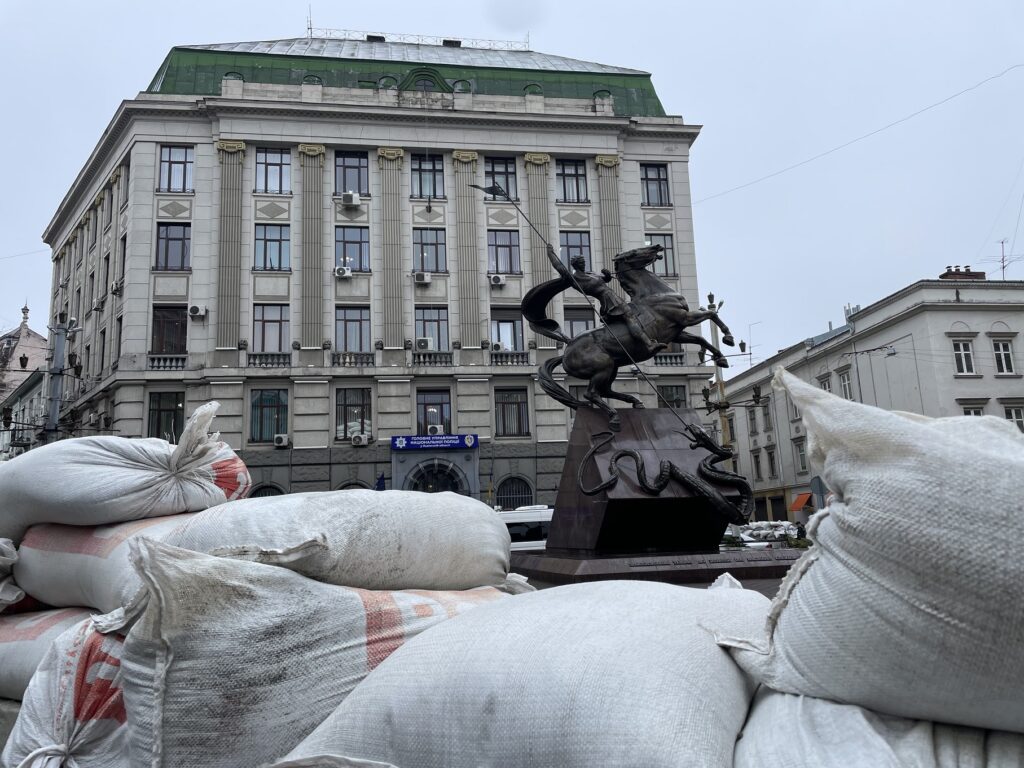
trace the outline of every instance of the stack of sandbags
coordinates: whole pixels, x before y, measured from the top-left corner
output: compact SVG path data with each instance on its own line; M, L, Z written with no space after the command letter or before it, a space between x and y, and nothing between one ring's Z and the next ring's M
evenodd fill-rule
M0 538L0 614L11 606L20 602L25 597L24 592L16 583L12 574L12 569L18 558L17 548L10 539Z
M56 638L40 663L24 695L21 711L0 758L1 765L22 768L54 768L65 765L80 768L114 768L128 765L126 715L121 684L122 639L116 635L102 635L95 631L90 619L78 623Z
M775 384L788 393L803 414L812 466L835 495L831 504L812 518L807 532L816 544L790 571L773 603L765 627L743 635L720 630L718 636L745 670L774 691L825 699L897 717L1024 734L1024 601L1020 598L1024 561L1012 549L1024 533L1024 435L1010 422L992 417L929 418L877 409L838 398L780 371ZM797 718L786 731L808 741L827 738ZM799 762L792 765L851 765L847 752L838 752L832 762ZM751 728L768 717L754 719L744 738L757 744L763 736L751 737ZM1001 546L986 534L999 530Z
M214 557L141 538L132 540L133 560L146 589L140 615L127 634L122 658L132 765L225 767L259 765L284 755L324 720L362 679L405 643L431 627L482 604L508 597L494 586L465 590L374 590L326 584L288 569L305 570L302 551L285 567ZM441 578L437 565L421 562L425 575ZM315 546L306 552L311 563L322 559L322 551ZM415 580L415 570L395 566L394 573ZM447 584L461 583L465 574L450 572ZM387 551L395 542L382 542L377 551ZM497 519L494 512L478 502L482 510ZM376 563L372 572L384 578ZM391 550L392 560L402 554Z
M735 741L745 719L755 686L701 624L712 618L741 635L763 626L770 602L757 592L733 588L693 589L651 582L615 581L564 586L481 607L420 635L399 649L366 678L312 734L293 749L277 766L340 766L382 763L409 768L475 768L484 764L509 768L591 768L595 766L630 766L690 768L731 768Z
M46 611L21 613L12 615L0 615L0 698L21 699L37 666L46 654L54 640L72 626L89 617L91 613L85 608L66 608Z
M201 510L246 496L251 486L250 476L242 460L224 443L207 433L220 404L212 402L200 406L188 421L177 446L157 438L137 439L103 436L67 439L42 446L0 465L0 497L4 504L0 520L0 536L18 544L28 527L42 523L94 526Z

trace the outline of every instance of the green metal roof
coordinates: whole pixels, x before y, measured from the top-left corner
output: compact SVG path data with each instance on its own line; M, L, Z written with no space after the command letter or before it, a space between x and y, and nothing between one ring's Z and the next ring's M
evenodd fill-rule
M532 52L447 47L419 44L302 38L293 40L173 47L147 90L152 93L203 95L219 95L223 77L231 72L248 82L282 85L300 85L308 76L316 77L327 87L376 88L384 81L400 86L427 73L436 76L439 87L488 95L520 96L527 92L542 92L546 97L591 99L602 90L612 95L616 115L661 117L666 116L648 73Z

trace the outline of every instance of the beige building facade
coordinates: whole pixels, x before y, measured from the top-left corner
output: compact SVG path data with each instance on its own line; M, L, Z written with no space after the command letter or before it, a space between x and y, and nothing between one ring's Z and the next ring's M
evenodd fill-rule
M81 326L65 351L83 366L80 378L65 380L61 416L68 431L95 422L122 436L175 436L195 406L214 399L222 404L215 425L251 468L260 493L363 487L453 489L505 506L554 502L572 414L536 386L535 368L559 350L525 326L517 307L528 289L555 275L543 252L548 240L564 258L584 254L593 272L610 266L613 254L654 241L666 246L657 270L695 306L699 304L688 175L688 154L700 128L663 113L647 73L516 50L468 48L453 40L413 43L366 39L303 39L172 49L148 90L122 104L44 233L53 250L52 320ZM669 402L687 403L710 373L691 350L664 351L644 369ZM566 295L555 302L554 315L573 334L600 322L584 297ZM653 407L659 396L633 374L619 380ZM473 186L501 185L515 202L484 194Z

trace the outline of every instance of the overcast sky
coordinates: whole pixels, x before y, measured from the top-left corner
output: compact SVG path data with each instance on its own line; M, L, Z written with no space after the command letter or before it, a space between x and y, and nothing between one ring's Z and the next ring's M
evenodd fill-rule
M31 326L45 333L51 265L40 235L121 101L145 89L172 45L303 37L309 6L315 27L528 41L532 50L649 71L666 111L703 128L690 157L700 289L727 298L723 316L737 336L752 340L754 362L843 320L844 304L869 304L917 279L937 277L947 264L972 265L998 277L999 240L1006 238L1006 254L1024 253L1024 65L1024 3L1010 1L788 0L634 2L503 0L368 3L276 0L150 2L103 0L47 3L0 0L0 44L5 112L0 128L4 156L0 203L0 330L15 326L26 298L32 310ZM936 104L929 110L806 164L741 189L734 189L834 149ZM1024 260L1008 268L1006 278L1024 279Z

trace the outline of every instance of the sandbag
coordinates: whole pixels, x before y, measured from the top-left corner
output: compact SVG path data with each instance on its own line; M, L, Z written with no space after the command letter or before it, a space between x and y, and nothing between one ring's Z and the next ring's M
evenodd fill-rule
M151 768L185 766L211 768L260 765L282 756L324 719L365 676L405 642L430 627L478 605L500 599L515 600L490 587L466 591L370 591L320 583L281 567L213 557L141 538L132 539L133 560L145 584L149 600L125 639L123 663L125 698L129 719L131 765Z
M177 446L157 438L133 439L110 436L73 438L44 445L0 465L0 497L5 505L0 520L0 536L19 543L27 527L41 522L93 526L201 510L247 495L252 483L243 461L216 435L207 434L219 404L213 401L199 407L188 421Z
M55 639L72 626L89 617L91 612L82 608L66 608L13 615L0 615L0 698L6 698L20 700L36 668Z
M122 639L115 635L101 635L95 631L87 619L70 628L55 640L40 663L25 693L20 713L0 759L1 765L22 768L55 768L60 765L78 768L116 768L128 766L126 715L121 684L121 661Z
M835 700L902 717L1024 733L1024 602L1018 598L1024 578L1024 559L994 544L987 532L998 531L1001 542L1013 542L1024 536L1021 490L1024 485L1024 435L1010 422L992 417L929 418L886 411L836 397L780 370L774 380L779 391L787 391L804 416L811 464L835 496L830 505L810 519L808 534L815 544L791 569L775 598L765 629L744 636L721 634L740 665L773 690Z
M0 538L0 613L4 612L7 608L23 600L25 596L24 592L17 584L12 573L13 568L18 559L18 552L12 541L8 539Z
M498 514L479 500L450 492L431 494L407 491L379 491L356 489L330 492L312 492L240 500L204 511L164 539L169 544L194 551L247 558L256 549L286 548L320 537L327 546L292 566L296 571L321 582L375 590L419 589L453 590L502 585L508 573L510 560L510 536Z
M337 710L275 766L325 766L342 757L370 760L417 768L583 768L624 766L703 768L731 768L735 741L746 716L754 686L700 623L712 616L740 631L762 627L770 601L755 591L731 588L703 590L649 582L611 581L557 587L485 606L435 628L404 645L362 682Z
M762 686L756 695L748 720L736 745L735 768L954 768L1009 768L1024 765L1024 734L986 730L883 715L854 705L840 704L823 699L780 693Z
M140 535L159 540L194 516L195 512L95 527L48 524L36 525L28 529L19 548L20 559L15 565L14 574L20 586L31 596L52 606L88 606L102 613L108 613L128 604L141 587L141 581L128 559L128 539Z

